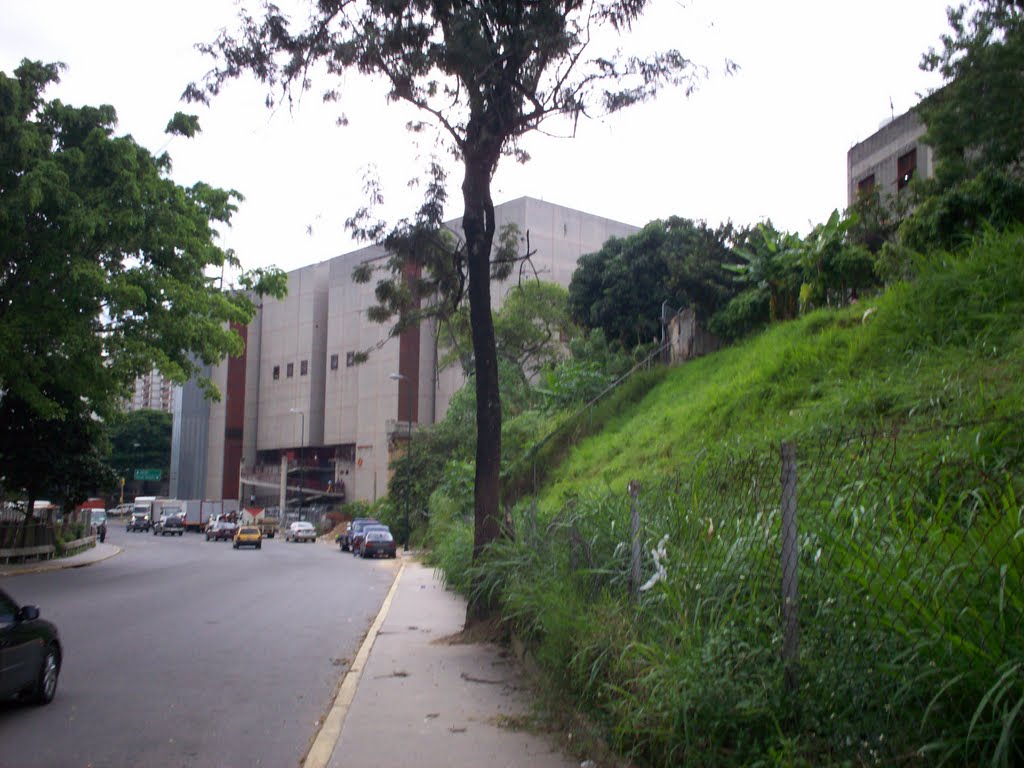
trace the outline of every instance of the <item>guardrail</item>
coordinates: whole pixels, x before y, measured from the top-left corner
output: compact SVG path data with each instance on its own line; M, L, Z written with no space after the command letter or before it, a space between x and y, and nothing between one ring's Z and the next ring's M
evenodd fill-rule
M35 558L50 559L56 554L56 546L51 544L37 546L0 548L0 557L6 565L13 560L22 561ZM97 538L93 535L63 543L63 553L67 555L94 545Z

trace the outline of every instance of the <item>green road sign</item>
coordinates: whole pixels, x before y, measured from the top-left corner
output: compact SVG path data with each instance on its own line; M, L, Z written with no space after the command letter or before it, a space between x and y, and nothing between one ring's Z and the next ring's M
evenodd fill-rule
M157 481L161 480L162 472L160 469L134 469L134 479L140 481Z

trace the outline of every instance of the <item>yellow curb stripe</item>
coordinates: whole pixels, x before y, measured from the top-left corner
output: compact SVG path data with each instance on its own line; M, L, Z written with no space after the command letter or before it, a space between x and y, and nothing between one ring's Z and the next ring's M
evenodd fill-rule
M334 702L302 764L306 768L326 768L341 734L344 723L358 687L364 667L376 638L385 620L396 592L406 564L403 562L378 614L340 686Z

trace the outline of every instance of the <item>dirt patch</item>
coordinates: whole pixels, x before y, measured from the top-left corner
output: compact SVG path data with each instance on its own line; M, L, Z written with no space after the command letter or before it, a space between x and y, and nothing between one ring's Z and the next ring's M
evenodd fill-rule
M503 624L497 619L490 619L482 621L477 621L468 627L464 627L462 631L434 640L434 643L446 645L479 644L485 644L489 643L505 645L508 641L509 635Z

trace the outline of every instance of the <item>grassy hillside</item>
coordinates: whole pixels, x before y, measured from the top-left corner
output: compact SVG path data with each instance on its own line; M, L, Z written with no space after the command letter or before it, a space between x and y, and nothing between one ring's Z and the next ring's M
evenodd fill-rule
M993 239L970 255L923 261L918 280L841 311L820 310L794 322L779 325L749 341L675 369L639 402L623 402L598 436L582 441L559 467L551 472L542 496L546 506L556 507L568 497L600 488L622 492L630 479L658 480L670 475L701 451L743 450L830 429L876 429L883 426L967 422L1018 414L1024 407L1024 253L1019 234Z
M468 524L455 522L435 553L452 583L487 589L556 685L595 720L616 748L641 765L1020 764L1024 761L1024 453L1024 230L989 235L963 255L932 255L917 266L917 279L846 310L819 310L729 349L661 374L648 374L566 427L516 471L538 481L514 512L517 537L496 547L477 572L468 566ZM780 591L783 518L778 445L783 439L797 445L799 517L793 560L799 564L799 662L786 646ZM631 578L630 509L639 513L643 590ZM625 490L630 480L640 480L642 492L632 501Z

